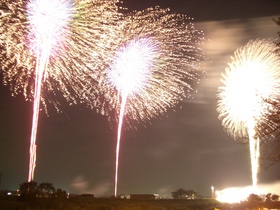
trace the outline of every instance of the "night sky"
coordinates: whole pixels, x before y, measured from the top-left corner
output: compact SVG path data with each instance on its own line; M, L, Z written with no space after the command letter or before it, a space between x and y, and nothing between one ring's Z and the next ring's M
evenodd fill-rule
M137 130L123 130L120 152L118 194L147 193L158 193L163 197L171 197L171 193L179 188L191 189L205 196L210 196L212 184L217 190L235 186L251 185L250 160L248 146L236 142L224 132L216 110L217 104L217 89L221 85L220 81L221 75L235 50L245 44L251 39L278 37L277 33L280 29L271 19L280 16L280 0L241 0L233 1L215 0L211 1L205 0L144 0L138 1L126 0L123 5L131 10L145 9L150 6L159 5L164 8L169 7L172 12L184 13L194 18L195 27L204 31L206 40L203 48L208 59L201 67L207 72L199 84L195 88L199 91L190 99L186 99L178 104L175 110L170 110L163 116L153 119L150 124L137 124ZM84 106L69 106L65 104L61 113L50 112L50 117L41 111L40 115L37 140L37 165L35 171L35 182L52 182L55 188L61 188L71 193L92 193L97 196L110 196L114 194L115 153L117 126L110 127L107 118ZM2 176L0 189L16 190L20 183L27 181L28 175L29 153L29 144L32 114L32 103L24 100L23 96L12 97L8 87L0 83L0 172ZM266 169L262 166L259 177L259 183L273 183L280 180L280 162Z

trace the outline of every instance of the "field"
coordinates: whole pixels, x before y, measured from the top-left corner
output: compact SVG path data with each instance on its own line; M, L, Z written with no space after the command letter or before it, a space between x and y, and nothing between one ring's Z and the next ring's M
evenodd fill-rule
M210 199L183 200L166 199L158 200L138 200L126 199L104 198L83 198L81 197L65 199L51 198L41 198L25 199L23 200L18 197L9 197L11 198L0 199L0 209L3 210L213 210L221 205L220 203L214 200Z
M213 199L196 199L192 200L176 199L145 200L122 199L110 198L90 198L86 197L62 198L33 198L23 199L19 197L8 197L0 199L0 209L3 210L253 210L276 209L280 209L280 202L272 202L250 203L246 202L237 204L231 204L221 203Z

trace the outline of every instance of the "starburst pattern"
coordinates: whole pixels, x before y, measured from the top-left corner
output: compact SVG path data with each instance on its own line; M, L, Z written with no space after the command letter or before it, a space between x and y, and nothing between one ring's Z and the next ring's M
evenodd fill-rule
M46 108L46 100L60 92L69 103L76 103L83 91L88 69L97 74L99 69L103 68L103 57L107 57L105 54L110 51L110 40L113 40L110 33L113 23L118 17L116 3L118 1L95 0L97 1L83 0L72 1L70 0L29 0L25 6L25 1L19 1L13 2L2 0L0 8L0 29L1 34L0 39L2 72L4 76L4 84L9 84L13 93L17 94L22 91L26 99L33 100L33 114L30 145L30 156L28 181L32 181L34 177L34 172L36 164L36 140L40 106L40 101L42 101ZM59 102L52 99L56 108L58 108ZM94 75L92 72L90 80L94 80ZM103 34L105 30L108 35ZM91 51L86 51L89 47Z
M63 34L57 34L55 41L51 44L55 44L50 57L47 69L44 73L44 81L42 84L42 94L41 101L47 113L47 105L51 103L59 110L61 103L64 99L70 104L74 104L87 99L82 97L85 85L84 84L88 77L88 71L91 71L91 84L97 92L96 84L98 85L97 79L100 71L105 68L106 61L110 54L111 50L111 46L115 38L114 27L116 27L116 20L122 16L118 11L116 4L118 0L82 0L66 1L61 1L72 5L72 9L68 8L71 13L71 20L68 26L62 30ZM19 1L1 0L0 5L0 25L1 71L3 75L3 81L5 85L9 85L12 95L16 95L23 94L26 100L32 101L34 97L34 83L36 63L36 57L35 42L40 42L40 37L28 36L32 32L28 28L28 23L33 20L34 24L38 23L34 15L30 20L28 17L26 1ZM45 2L59 2L58 0L54 1L49 0ZM53 17L52 21L56 21ZM60 36L60 41L57 40Z
M242 47L235 51L232 61L222 76L222 80L223 86L219 88L218 99L218 107L219 117L222 121L222 123L228 134L237 140L248 141L248 128L251 120L255 121L255 123L262 122L265 118L266 114L272 107L270 103L267 103L267 100L277 100L280 95L280 85L279 56L275 53L277 48L273 40L258 39L256 40L252 40Z
M115 49L115 53L109 58L108 66L118 63L120 58L118 52L134 40L148 40L156 46L156 51L153 64L150 68L148 77L143 81L145 88L134 92L128 96L125 111L126 121L128 127L133 126L133 122L146 122L159 115L163 114L170 108L176 106L177 103L185 98L191 96L191 92L195 91L194 84L198 82L200 76L203 71L200 68L200 61L205 59L201 47L203 40L203 32L195 29L191 18L184 15L171 13L168 9L164 9L157 7L148 9L141 11L136 11L128 14L119 22L118 34L112 47ZM119 100L119 87L110 83L110 67L108 67L100 77L99 81L101 97L99 100L92 100L92 107L96 107L100 113L107 115L110 122L117 122L121 104L121 100ZM124 62L123 64L125 70L128 66L128 62ZM93 88L89 87L89 94ZM150 56L147 53L146 58ZM142 61L145 57L139 59ZM137 83L141 83L140 79ZM125 81L127 83L132 81Z
M252 175L252 183L255 190L257 186L257 176L258 172L261 140L258 131L259 128L266 117L268 112L271 108L271 104L266 101L271 100L273 101L279 98L280 90L280 84L279 57L276 53L276 45L272 40L258 39L251 41L243 47L236 50L231 62L222 77L223 86L219 88L218 99L219 97L218 106L219 118L220 118L225 129L229 135L233 136L234 139L249 143Z
M119 23L120 27L116 29L118 34L112 47L116 50L109 58L108 66L100 76L99 80L100 94L99 100L90 100L92 107L96 107L103 114L107 115L110 122L118 122L118 131L116 151L115 197L117 193L119 151L122 127L124 118L128 126L134 126L133 122L145 122L150 120L150 119L166 112L168 108L174 107L181 100L190 96L192 91L194 91L193 84L198 81L201 72L199 62L204 59L203 51L200 47L203 41L203 33L195 29L189 18L185 15L171 14L168 9L162 9L158 7L147 9L143 11L130 13L123 18ZM91 94L92 88L88 87L89 95Z

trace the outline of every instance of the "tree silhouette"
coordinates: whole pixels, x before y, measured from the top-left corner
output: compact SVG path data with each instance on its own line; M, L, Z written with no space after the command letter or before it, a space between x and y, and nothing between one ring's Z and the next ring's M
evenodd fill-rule
M263 140L261 147L261 159L262 163L265 167L269 167L274 164L280 160L280 105L280 95L279 98L275 100L264 100L266 101L264 102L269 104L271 108L270 108L263 121L259 123L258 133L262 139L268 139L264 141ZM278 46L278 50L276 52L280 57L280 41L274 43ZM279 26L280 26L280 17L273 19L274 22ZM278 33L279 37L280 35L280 30Z
M276 18L278 19L273 19L274 22L279 26L280 26L280 17ZM280 40L277 44L280 48ZM280 35L280 30L278 33L279 37Z
M52 183L48 182L43 182L38 185L37 182L33 181L29 181L31 182L24 182L19 185L19 192L21 197L24 198L46 197L66 197L66 192L59 189L56 191Z
M59 198L67 198L67 194L66 191L61 190L63 189L58 188L56 191L56 197Z
M33 181L29 181L31 182L23 182L23 183L19 185L19 191L21 196L24 197L32 197L32 198L37 196L38 192L37 186L37 182Z
M272 194L271 196L271 200L274 201L278 201L279 199L279 195L275 194Z
M37 188L40 196L43 197L48 197L53 196L55 192L55 188L54 188L52 183L46 182L42 182L44 183L39 184Z
M173 198L176 199L194 199L197 194L195 191L191 190L187 190L180 188L175 191L171 193Z
M263 201L263 199L258 195L254 194L250 194L248 198L247 197L247 202L252 203L259 203Z

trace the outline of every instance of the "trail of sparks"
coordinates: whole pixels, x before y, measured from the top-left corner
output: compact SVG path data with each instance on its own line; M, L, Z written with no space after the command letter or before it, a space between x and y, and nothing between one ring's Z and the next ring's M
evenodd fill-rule
M116 87L121 98L120 112L119 117L116 152L116 158L115 181L115 196L117 196L118 170L119 160L119 152L121 136L121 132L123 123L123 119L125 111L127 100L130 95L140 93L147 85L149 80L151 68L152 69L157 57L157 45L148 39L139 39L137 40L133 40L128 43L116 52L116 57L111 66L110 67L110 71L108 76L108 80Z
M120 113L118 127L117 140L116 151L116 155L115 172L115 183L114 192L114 196L117 197L118 181L118 176L119 160L119 156L120 146L121 136L123 121L124 114L126 102L127 100L127 95L123 95L122 98L121 108Z
M120 141L124 115L127 127L136 127L133 122L146 122L155 117L166 112L170 108L176 106L177 103L186 97L190 97L192 91L195 91L192 86L198 81L201 73L199 62L204 59L203 51L200 47L203 41L203 33L195 29L190 18L183 15L169 13L169 9L162 9L158 7L147 9L143 11L130 13L121 19L113 47L112 48L116 50L116 54L109 58L110 62L109 66L99 78L100 93L101 99L92 101L92 106L97 107L99 112L108 116L109 122L118 122L118 134L116 150L115 196L117 196L119 157ZM132 44L137 50L132 52L130 47ZM119 48L121 51L121 55L125 55L124 57L120 56ZM89 87L89 93L94 90ZM143 76L136 76L140 73Z
M27 5L28 20L30 33L29 34L29 39L31 43L31 49L34 47L36 58L36 67L35 71L36 76L35 81L35 89L33 107L33 112L32 127L30 143L30 154L28 182L34 180L34 174L36 163L36 142L39 114L41 94L42 81L44 75L47 70L50 57L55 48L60 49L60 44L64 44L63 41L64 37L67 36L67 32L65 30L71 19L71 13L72 13L70 1L61 2L60 0L52 0L48 1L44 0L30 0Z
M115 4L119 1L97 0L31 0L26 3L25 1L16 1L1 0L0 5L0 34L1 60L4 85L9 84L13 95L19 94L22 92L27 100L33 100L33 115L30 146L30 157L28 181L33 180L36 160L36 139L39 113L41 101L47 113L47 103L51 102L59 112L60 100L63 98L72 105L87 100L84 96L84 89L89 83L88 70L92 71L90 85L96 89L95 94L98 94L97 82L96 80L100 70L104 69L104 63L110 53L110 44L114 39L112 36L114 23L121 15L117 13L117 7Z
M253 119L251 123L249 121L248 125L248 129L249 145L250 153L251 167L251 171L252 177L251 175L252 181L252 186L255 192L256 192L257 188L257 184L258 180L257 180L259 168L260 147L260 140L255 130L256 125L255 124Z
M279 56L275 54L276 46L272 40L261 40L257 39L251 41L236 51L229 66L226 70L225 74L222 74L223 79L222 80L223 86L219 88L218 98L219 98L217 111L219 112L219 117L228 134L232 135L235 140L240 140L244 142L249 142L251 163L252 179L252 185L255 190L257 187L257 176L259 168L260 144L259 134L257 130L265 118L267 113L271 106L266 100L270 99L274 100L278 98L280 93L280 85Z

